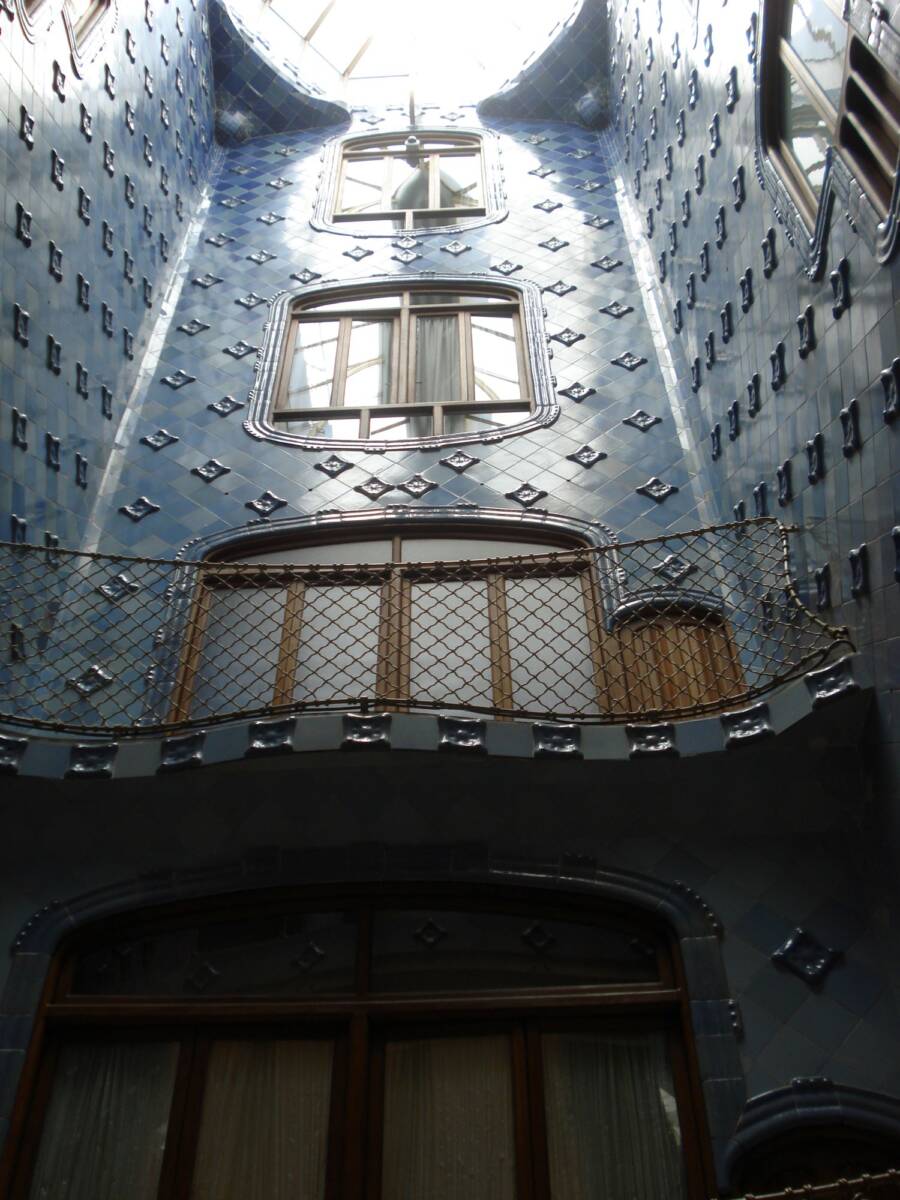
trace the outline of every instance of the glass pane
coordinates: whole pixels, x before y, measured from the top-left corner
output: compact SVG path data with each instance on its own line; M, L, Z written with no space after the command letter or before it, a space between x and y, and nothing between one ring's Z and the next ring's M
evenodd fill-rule
M209 1061L191 1195L192 1200L223 1200L236 1196L244 1200L317 1200L324 1196L333 1046L329 1041L256 1041L220 1041L213 1045Z
M446 156L441 158L440 169L440 208L461 208L482 206L482 198L480 157L476 154Z
M487 294L479 294L465 295L448 293L413 291L411 295L411 303L413 307L424 305L452 305L466 304L476 305L505 304L515 303L510 296L494 296Z
M323 416L309 420L291 420L278 422L278 428L298 436L345 440L359 438L359 417L339 417Z
M513 913L451 912L430 910L383 911L374 915L371 987L378 992L432 991L453 992L464 990L593 985L621 982L650 982L659 978L655 945L629 931Z
M399 308L401 301L400 295L396 294L361 296L346 296L342 298L333 298L318 304L305 306L304 311L310 310L321 311L340 309L355 313L359 311Z
M679 1123L670 1067L663 1033L608 1035L565 1033L542 1036L545 1099L551 1191L554 1200L588 1200L598 1196L606 1200L675 1200L686 1195Z
M350 343L344 401L345 406L379 405L391 404L391 357L393 333L393 322L389 320L376 321L353 321L351 328Z
M391 440L401 440L409 438L427 437L433 434L433 418L431 414L399 414L395 416L376 416L373 412L370 422L370 437Z
M459 320L456 316L416 317L415 402L429 404L448 403L462 399L460 365Z
M493 705L488 614L487 584L484 580L412 584L410 636L411 644L410 690L413 698L425 699L453 707L463 704Z
M303 565L312 564L324 564L385 563L390 561L392 556L392 541L383 538L361 541L352 541L332 543L312 543L283 550L267 550L255 555L241 555L240 562L282 563Z
M354 985L356 924L352 913L262 913L250 919L229 919L176 930L162 930L99 947L80 957L72 990L76 995L207 995L302 995L352 991Z
M520 555L533 555L550 553L560 548L551 545L513 540L471 538L463 536L459 538L406 538L402 539L401 554L402 561L413 562L472 560L491 558L505 558Z
M334 374L339 325L338 321L299 321L285 400L285 408L326 407L331 403L332 382Z
M386 160L377 158L353 160L346 164L339 212L348 214L382 210L384 206L382 201L386 167Z
M52 1091L29 1195L33 1200L156 1200L179 1049L177 1042L114 1043L107 1039L63 1046L54 1075Z
M487 433L520 423L529 410L527 404L513 409L493 410L484 410L444 409L444 434L449 434Z
M517 707L555 712L574 712L597 713L597 698L581 578L508 579L506 583L507 617L514 703Z
M782 69L784 93L783 109L784 115L784 138L801 172L816 195L820 193L824 176L826 151L831 143L831 132L798 83L787 71Z
M391 187L392 191L390 207L395 210L420 209L429 209L429 160L413 155L408 158L396 157L392 159Z
M489 401L515 399L521 396L514 319L510 317L472 315L471 320L476 401Z
M209 611L197 668L190 713L193 718L269 707L272 703L285 603L285 590L280 588L242 588L233 590L211 589Z
M385 1096L382 1189L382 1200L410 1200L414 1197L432 1200L513 1200L515 1193L515 1168L510 1041L506 1036L453 1038L387 1043L385 1055Z
M791 7L790 19L789 42L824 92L835 109L839 106L843 76L844 54L847 37L847 24L838 17L824 0L795 0Z
M309 587L305 590L294 697L296 701L313 699L321 701L375 695L378 658L381 586L375 583L370 586Z

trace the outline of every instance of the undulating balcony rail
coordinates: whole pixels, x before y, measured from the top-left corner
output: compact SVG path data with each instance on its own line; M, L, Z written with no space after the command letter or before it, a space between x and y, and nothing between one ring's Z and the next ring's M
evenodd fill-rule
M0 673L0 722L77 733L141 734L280 713L329 711L433 711L567 722L612 723L675 719L736 707L826 662L838 647L850 645L846 630L829 626L805 607L789 575L789 532L774 519L760 519L634 542L535 555L465 561L298 565L281 548L268 563L253 561L186 562L106 555L0 543L0 611L6 642Z
M882 1172L867 1174L850 1179L842 1178L836 1181L824 1184L799 1185L776 1192L746 1194L742 1200L900 1200L900 1169L891 1169Z

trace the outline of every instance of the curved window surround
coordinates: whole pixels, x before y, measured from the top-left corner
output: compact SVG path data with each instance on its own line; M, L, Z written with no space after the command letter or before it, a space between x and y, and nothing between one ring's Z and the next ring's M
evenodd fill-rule
M447 233L499 220L506 215L499 165L498 138L488 131L464 130L413 129L339 138L328 144L312 224L317 229L359 237Z
M122 1193L145 1200L224 1196L227 1184L245 1194L397 1200L413 1194L461 1200L606 1194L697 1200L714 1190L706 1164L686 997L669 931L636 912L519 889L505 893L476 885L380 886L313 890L208 901L176 914L161 910L85 930L59 954L54 986L40 1016L43 1036L14 1116L13 1195L35 1196L53 1179L66 1178L72 1199Z
M882 262L894 251L900 192L896 185L900 132L900 36L863 0L855 5L848 20L838 0L764 0L761 69L757 90L758 163L762 181L771 190L788 235L801 252L812 278L821 271L832 206L836 194Z
M261 358L247 431L259 436L310 448L363 448L385 450L495 440L551 423L559 413L549 370L540 293L535 284L499 284L482 276L431 275L418 278L386 278L288 293L275 301Z

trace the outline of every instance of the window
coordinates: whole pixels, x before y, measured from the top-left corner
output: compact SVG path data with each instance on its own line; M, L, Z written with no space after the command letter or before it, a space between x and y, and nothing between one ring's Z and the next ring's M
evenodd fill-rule
M109 6L109 0L65 0L65 5L75 37L79 41L83 40L91 31L99 18Z
M603 614L607 581L600 578L596 556L587 548L568 549L542 541L507 540L482 528L429 536L410 532L377 540L307 545L236 556L237 561L202 564L169 720L206 720L280 709L342 710L365 701L377 706L517 716L591 716L695 709L742 691L746 685L728 624L713 614L669 609L659 615L640 607L611 632Z
M891 204L900 145L900 83L844 19L840 0L781 0L766 7L767 77L762 92L767 133L767 146L808 225L813 227L824 183L828 150L834 146L847 162L882 218Z
M473 136L410 134L404 137L355 139L344 144L334 214L334 221L361 220L389 220L398 230L447 225L464 215L484 215L485 207L480 138Z
M292 312L271 417L279 428L302 437L393 442L460 435L476 436L501 431L521 422L532 407L531 382L527 363L522 306L519 292L458 280L451 286L426 283L386 292L385 287L321 294L298 303Z
M522 891L502 895L481 886L404 888L383 885L328 894L270 895L249 905L242 896L185 913L117 921L74 943L61 957L32 1092L19 1103L12 1198L53 1200L220 1200L224 1197L396 1200L429 1196L450 1200L566 1200L580 1195L682 1200L709 1195L694 1098L698 1085L682 1032L689 1026L670 941L664 931L629 914Z

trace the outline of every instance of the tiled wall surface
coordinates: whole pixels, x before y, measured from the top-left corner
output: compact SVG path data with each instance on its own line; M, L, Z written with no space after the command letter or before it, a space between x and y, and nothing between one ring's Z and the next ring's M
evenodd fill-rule
M4 240L3 429L0 466L12 468L13 491L2 510L27 518L30 541L54 525L71 546L91 532L99 549L168 557L197 537L334 510L353 516L391 506L470 506L601 522L623 538L648 536L730 518L740 500L754 514L754 489L764 480L771 512L778 511L775 468L792 458L795 495L783 515L808 527L806 573L830 562L834 605L822 615L852 624L880 692L881 731L890 737L890 689L897 681L897 585L893 579L891 477L897 466L896 431L881 421L879 373L897 353L892 268L877 268L848 226L836 220L831 255L850 261L852 307L835 320L829 285L805 281L753 173L753 81L744 32L752 7L747 0L702 9L696 47L684 5L647 3L630 1L614 14L624 22L612 89L625 77L625 121L636 104L629 162L622 162L620 133L598 134L564 123L498 121L509 215L500 223L419 239L414 261L402 262L391 240L315 232L311 227L323 139L344 129L272 134L230 149L216 174L209 209L185 260L115 446L96 428L115 428L156 312L137 320L135 362L121 363L121 308L142 305L141 283L174 210L159 193L159 159L142 167L143 131L123 132L125 88L104 101L102 63L91 76L97 117L93 142L79 155L75 85L63 106L47 82L32 152L18 144L19 75L2 74L12 94L4 146L8 185ZM809 1075L900 1095L900 1040L880 848L890 833L890 816L868 795L853 752L814 745L815 769L802 760L779 770L744 758L734 796L696 802L686 773L637 801L621 781L559 797L560 777L537 776L523 789L499 778L490 802L420 790L394 794L387 767L367 780L366 803L324 773L297 799L241 789L222 812L211 784L189 814L110 813L100 795L75 817L63 811L43 834L55 874L51 883L39 863L10 861L3 924L12 931L51 895L68 895L155 866L184 866L265 844L409 843L476 838L523 861L574 849L699 890L722 919L728 984L744 1016L743 1056L749 1096ZM268 306L303 271L349 282L378 274L414 277L428 270L532 280L543 289L561 414L551 428L466 448L475 460L462 474L441 463L442 451L340 452L352 467L333 479L317 468L329 455L250 438L243 425ZM843 953L816 989L770 960L797 925ZM121 61L117 72L158 125L159 104L142 93L144 58L158 60L160 28L141 27L137 62ZM58 410L75 431L59 476L44 464L44 437ZM193 75L199 126L172 99L172 129L154 131L171 147L175 126L210 132L209 99L198 88L202 56ZM852 395L860 402L862 447L844 459L838 413ZM869 547L869 591L850 598L847 552L865 540ZM423 123L459 128L479 125L472 106L425 109ZM77 219L78 170L95 164L88 188L102 198L87 229ZM65 191L48 184L59 114L67 139ZM796 316L814 307L817 348L798 359ZM696 274L696 299L677 335L670 325L672 299L684 299L688 272ZM118 131L115 177L102 173L103 111ZM119 408L104 426L94 388L107 366ZM74 395L76 348L91 347L89 401ZM805 443L821 432L826 474L807 483ZM59 380L45 366L46 334L60 328L65 351ZM19 200L35 210L32 246L16 240L14 209ZM772 393L768 354L779 340L785 342L786 383ZM46 275L46 241L53 237L66 251L63 283ZM98 276L87 314L72 302L79 270ZM33 310L29 347L13 343L13 306ZM173 5L159 5L158 20L172 20L170 73L192 34L177 39ZM767 282L759 242L774 224L778 265ZM116 242L108 265L99 244L102 222L115 204ZM28 412L28 449L11 444L12 406ZM397 114L360 112L353 130L389 129ZM74 483L74 453L84 445L92 458L86 491ZM122 250L139 246L134 288L121 281ZM109 293L117 310L114 339L102 334L100 305ZM120 207L125 171L140 179L136 210ZM753 268L755 303L742 313L738 278ZM417 474L435 485L419 502L398 487ZM761 374L760 412L746 412L746 381ZM143 203L158 209L153 240L139 234ZM744 166L747 198L734 209L731 179ZM739 99L728 113L724 82L736 66ZM649 150L637 200L630 194L646 136ZM653 477L672 487L659 501L639 490ZM731 303L734 333L723 346L719 313ZM586 446L607 455L587 467L570 457ZM374 477L389 489L373 500L357 489ZM708 432L722 425L722 454L713 461ZM739 434L728 438L728 408L739 401ZM705 367L704 337L716 330L714 365ZM198 212L199 184L186 195L186 222ZM716 246L715 215L726 207L724 244ZM688 74L697 67L698 102L688 105ZM675 117L685 108L685 145L676 146ZM699 391L690 388L690 363L701 357ZM709 128L717 112L721 141L712 155ZM267 519L257 504L266 494L279 502ZM665 248L666 280L650 280ZM672 143L672 179L666 179L662 155ZM704 241L710 244L705 281L698 260ZM654 211L649 250L644 230L648 206ZM126 47L122 19L110 45ZM682 198L690 191L690 218L682 224ZM681 35L678 62L670 49L676 27ZM694 163L705 158L700 192ZM33 74L45 88L44 58ZM702 42L713 21L712 53ZM205 160L193 146L200 181Z
M11 21L4 16L0 46L0 187L3 215L0 236L0 432L0 537L43 543L46 533L70 546L87 536L101 480L187 230L195 213L213 153L212 84L206 14L195 4L113 2L85 46L87 58L78 75L59 0L42 0L28 34L19 3Z

